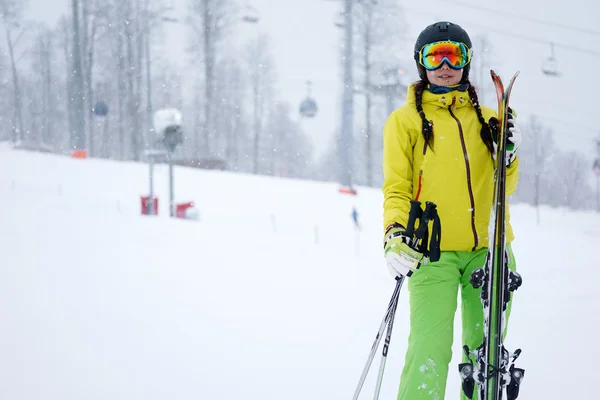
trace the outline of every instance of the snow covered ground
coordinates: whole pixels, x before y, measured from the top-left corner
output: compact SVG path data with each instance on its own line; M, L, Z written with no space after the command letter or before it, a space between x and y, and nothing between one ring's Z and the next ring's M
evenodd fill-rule
M160 198L160 217L139 216L139 197L147 192L147 168L140 164L94 160L78 160L0 148L0 398L8 400L267 399L350 399L394 286L381 259L381 191L361 188L355 199L337 194L337 185L176 168L176 200L195 200L200 212L200 221L176 220L167 217L167 169L157 166L157 188ZM538 227L533 208L517 205L512 210L517 239L514 247L525 284L516 294L507 346L524 349L518 365L527 370L520 399L556 399L595 398L597 392L589 383L600 377L597 367L600 351L596 346L600 307L598 298L600 215L543 209ZM408 333L407 292L402 292L380 399L395 399ZM447 399L458 399L459 387L457 368L460 355L459 315L457 310L454 359L451 365ZM350 213L356 205L364 229L359 235L353 230ZM378 355L361 398L371 398Z

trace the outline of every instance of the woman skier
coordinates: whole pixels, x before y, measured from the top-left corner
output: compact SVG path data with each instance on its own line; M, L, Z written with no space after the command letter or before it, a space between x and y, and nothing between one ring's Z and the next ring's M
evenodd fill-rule
M481 289L474 289L469 282L472 271L484 265L487 251L489 222L494 190L494 163L498 121L494 111L479 104L477 92L469 80L469 71L472 59L472 44L467 32L458 25L450 22L437 22L425 28L417 38L414 53L420 80L409 87L406 104L392 113L385 124L383 160L384 180L384 242L386 263L392 277L409 276L410 332L398 396L399 400L444 400L449 365L452 355L454 317L457 306L458 287L461 287L462 343L475 350L483 341L483 311L480 297ZM442 229L439 261L431 262L410 246L411 240L404 235L411 199L436 203ZM522 138L510 111L507 138L507 197L517 189L519 159L515 154ZM516 267L510 244L514 237L507 208L506 235L509 269Z

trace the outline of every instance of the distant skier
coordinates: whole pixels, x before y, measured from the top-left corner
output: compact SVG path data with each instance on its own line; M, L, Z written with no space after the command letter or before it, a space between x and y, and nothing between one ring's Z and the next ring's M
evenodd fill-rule
M425 28L417 38L414 53L420 80L409 87L406 104L392 113L385 124L383 160L384 180L384 241L386 264L392 276L407 276L410 295L410 334L398 395L399 400L444 400L449 365L452 355L453 332L458 290L461 286L463 343L474 349L481 344L483 336L483 315L480 297L481 289L474 289L469 282L471 272L484 265L488 242L488 228L494 188L494 151L498 125L495 112L479 104L476 91L469 79L472 51L472 44L467 32L453 22L437 22ZM441 254L439 261L426 264L423 255L410 248L404 234L411 199L435 202L442 225ZM519 158L515 155L522 138L513 118L510 114L507 153L507 197L517 189ZM514 236L507 212L507 252L510 258L509 268L516 268L511 246Z
M357 210L356 207L353 207L351 215L354 225L356 230L360 231L361 230L361 226L359 222L359 215Z

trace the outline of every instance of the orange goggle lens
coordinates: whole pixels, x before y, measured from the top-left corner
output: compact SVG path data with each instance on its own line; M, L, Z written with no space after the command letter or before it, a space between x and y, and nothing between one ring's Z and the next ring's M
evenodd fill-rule
M460 69L466 66L471 61L471 51L464 43L451 41L443 41L427 44L423 47L419 53L419 63L428 70L434 70L440 68L445 61L451 69Z

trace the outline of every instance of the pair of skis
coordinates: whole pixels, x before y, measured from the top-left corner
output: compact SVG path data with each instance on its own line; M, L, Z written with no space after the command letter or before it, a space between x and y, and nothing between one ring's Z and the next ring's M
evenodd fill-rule
M484 314L484 338L482 344L472 352L466 345L462 347L469 362L459 364L459 372L462 379L462 388L466 396L472 400L476 383L479 391L479 400L502 400L505 391L507 400L514 400L518 397L520 385L524 376L524 369L514 367L514 363L522 351L519 349L510 354L503 344L503 334L505 327L505 314L512 292L521 285L522 280L519 274L509 269L506 248L506 176L507 172L506 159L506 150L508 130L508 105L513 85L519 73L514 74L506 88L498 75L492 69L491 74L496 91L498 104L498 119L499 123L495 161L497 165L496 170L494 200L491 211L488 253L484 267L475 270L470 278L471 284L476 288L482 287L481 298ZM474 356L474 364L468 356Z

